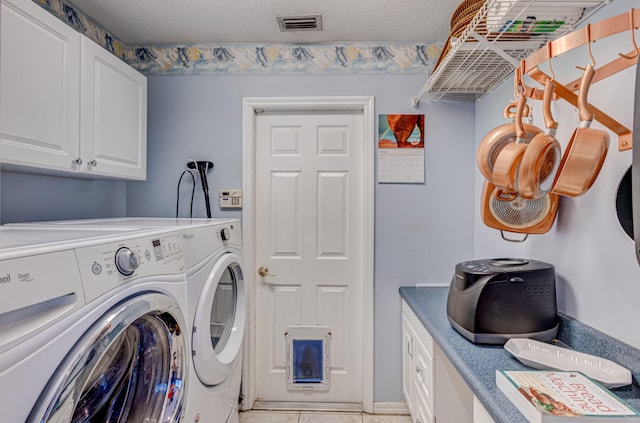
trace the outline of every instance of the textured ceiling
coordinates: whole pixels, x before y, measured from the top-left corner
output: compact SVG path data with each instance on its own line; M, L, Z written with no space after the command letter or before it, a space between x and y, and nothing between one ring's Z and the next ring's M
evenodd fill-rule
M153 45L183 43L313 43L336 42L420 42L443 41L448 37L450 17L461 0L134 0L71 0L72 4L99 23L128 45ZM321 13L323 21L323 31L295 32L280 32L276 17L282 15L300 15Z

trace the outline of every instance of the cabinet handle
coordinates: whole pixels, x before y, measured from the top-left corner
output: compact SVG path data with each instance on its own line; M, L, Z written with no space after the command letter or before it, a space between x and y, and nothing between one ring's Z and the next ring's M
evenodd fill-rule
M418 366L417 368L416 366L416 373L420 374L421 373L425 370L423 368Z
M80 166L82 163L83 162L81 158L79 157L75 159L72 162L73 165Z
M412 347L412 339L410 339L407 343L407 349L408 355L412 358L413 358Z
M87 164L90 167L94 167L98 164L97 163L95 159L92 159L88 161Z

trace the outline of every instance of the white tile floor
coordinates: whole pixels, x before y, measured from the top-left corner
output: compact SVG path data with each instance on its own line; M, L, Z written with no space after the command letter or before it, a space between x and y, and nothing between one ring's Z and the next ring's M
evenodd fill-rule
M364 413L342 412L282 411L248 411L246 412L240 412L240 423L411 423L411 416L371 415Z

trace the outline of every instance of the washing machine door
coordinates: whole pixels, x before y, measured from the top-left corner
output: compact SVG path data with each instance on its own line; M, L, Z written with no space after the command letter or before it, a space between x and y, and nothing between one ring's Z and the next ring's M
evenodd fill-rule
M196 308L192 336L192 345L193 363L197 376L204 385L211 386L220 384L231 375L237 360L241 359L245 317L244 282L239 256L230 252L221 256L214 265L207 279Z
M179 422L185 397L187 360L187 343L183 334L184 322L178 304L166 295L158 293L145 293L130 298L115 306L92 326L76 344L56 371L30 414L28 422L82 423L87 422Z

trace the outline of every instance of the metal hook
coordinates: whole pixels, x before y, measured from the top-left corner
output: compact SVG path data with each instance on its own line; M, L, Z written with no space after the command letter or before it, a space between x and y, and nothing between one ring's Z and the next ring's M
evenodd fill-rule
M547 44L547 57L548 67L551 74L551 78L550 81L555 81L555 74L552 68L551 62L552 52L552 43L549 41Z
M592 42L591 35L591 24L587 24L586 28L587 36L587 48L589 56L591 60L591 64L595 69L596 62L591 50L591 40Z
M629 12L629 24L632 42L635 50L633 54L629 55L618 53L618 55L626 59L632 59L638 56L640 49L636 43L635 34L635 28L634 9L632 8Z
M517 91L516 93L516 97L523 96L527 97L526 96L526 87L525 89L523 78L524 80L524 74L523 70L525 66L525 63L523 59L520 66L516 68L516 87Z
M521 72L520 67L517 67L514 72L514 88L513 86L514 94L514 99L517 104L519 90L519 86L520 72Z
M595 59L592 53L590 43L591 45L591 34L590 27L591 29L591 24L587 24L585 28L587 41L586 46L587 44L587 50L591 61L591 65L595 68L595 63L596 65ZM587 69L584 67L577 66L575 67L579 69L584 71Z
M526 73L526 64L525 60L521 60L519 68L519 87L518 94L526 99L527 99L527 87L524 81ZM528 122L531 123L533 119L533 115L532 112L533 108L526 106L524 117L526 113L526 115ZM533 98L531 97L529 101L533 104Z

